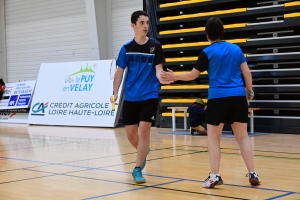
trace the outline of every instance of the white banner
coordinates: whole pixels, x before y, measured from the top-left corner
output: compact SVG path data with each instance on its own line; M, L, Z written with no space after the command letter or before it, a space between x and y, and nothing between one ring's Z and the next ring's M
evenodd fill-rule
M28 81L12 83L7 83L6 86L3 96L3 98L0 102L0 113L2 109L13 109L28 108L30 104L30 100L31 100L35 85L36 81L32 80L33 81Z
M28 123L33 124L63 125L78 126L115 127L118 121L116 117L118 113L118 106L116 106L116 110L112 112L112 106L110 102L110 97L113 92L113 81L110 76L111 60L101 60L99 61L73 62L61 63L49 63L41 65L35 91L32 102L29 117ZM119 98L121 93L121 87L119 93Z

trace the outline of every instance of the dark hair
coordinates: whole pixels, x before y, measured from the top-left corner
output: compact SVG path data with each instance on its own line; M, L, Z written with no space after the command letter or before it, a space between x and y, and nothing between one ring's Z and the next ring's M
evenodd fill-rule
M138 20L138 19L141 15L149 17L148 16L148 14L144 11L139 10L134 12L133 12L131 16L131 23L136 24L136 23Z
M210 40L214 41L218 39L223 40L224 29L222 21L218 18L217 17L213 17L208 20L206 24L205 31L207 35Z

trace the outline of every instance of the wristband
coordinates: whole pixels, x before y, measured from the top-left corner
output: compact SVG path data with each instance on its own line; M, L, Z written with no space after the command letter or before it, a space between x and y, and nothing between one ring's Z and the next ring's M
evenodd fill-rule
M252 90L249 94L250 97L254 97L254 92Z

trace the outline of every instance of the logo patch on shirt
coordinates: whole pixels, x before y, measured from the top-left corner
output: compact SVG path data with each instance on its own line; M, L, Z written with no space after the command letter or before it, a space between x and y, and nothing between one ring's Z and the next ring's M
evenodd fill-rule
M154 53L155 49L155 47L150 47L150 53Z

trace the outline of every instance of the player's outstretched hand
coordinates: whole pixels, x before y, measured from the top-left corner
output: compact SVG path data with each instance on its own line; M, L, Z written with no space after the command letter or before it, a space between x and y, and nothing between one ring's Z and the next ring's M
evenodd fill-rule
M161 76L163 80L167 80L173 83L175 80L175 75L173 71L168 68L167 69L167 73L166 71L162 71L162 72Z
M168 72L162 71L161 71L159 75L159 80L161 84L170 84L174 82L174 80L170 79L170 78L166 73Z

